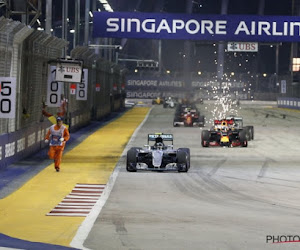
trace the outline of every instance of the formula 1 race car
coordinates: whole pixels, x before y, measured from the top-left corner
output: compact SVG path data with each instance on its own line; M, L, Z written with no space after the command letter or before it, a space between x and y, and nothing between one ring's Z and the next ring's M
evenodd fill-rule
M155 98L157 99L152 100L152 104L157 104L158 105L163 104L163 99L162 99L159 97Z
M248 141L246 137L246 133L243 129L235 128L234 120L232 119L228 120L225 119L221 120L215 120L214 122L214 126L210 129L212 130L204 130L202 131L201 140L201 144L203 147L216 146L237 147L235 146L247 147L248 145Z
M127 151L127 160L126 167L127 171L131 172L135 172L138 170L155 170L159 171L174 170L180 172L187 172L190 167L190 148L178 148L177 150L173 148L173 135L171 134L155 133L157 134L148 134L148 144L142 148L138 147L133 147ZM154 142L154 144L150 146L150 142ZM170 143L166 146L165 143Z
M254 127L251 125L246 126L244 127L243 123L243 119L242 117L238 117L234 115L229 115L231 116L226 117L226 120L233 120L235 129L244 130L246 134L247 141L254 140Z
M199 127L203 127L205 123L205 118L204 116L200 116L200 112L197 109L195 105L187 105L181 104L183 105L178 105L177 110L176 108L175 116L173 121L173 125L174 127L184 125L182 126L189 127L197 126Z
M177 104L177 102L174 98L170 97L167 98L166 97L163 103L163 107L165 108L169 108L167 107L171 108L175 108Z

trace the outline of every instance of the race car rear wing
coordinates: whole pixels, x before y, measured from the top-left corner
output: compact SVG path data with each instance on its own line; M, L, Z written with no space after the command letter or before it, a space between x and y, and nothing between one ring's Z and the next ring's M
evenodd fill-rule
M166 134L160 133L157 133L153 134L148 134L148 145L150 141L156 141L154 140L158 137L160 137L164 140L162 141L171 141L173 144L173 134Z

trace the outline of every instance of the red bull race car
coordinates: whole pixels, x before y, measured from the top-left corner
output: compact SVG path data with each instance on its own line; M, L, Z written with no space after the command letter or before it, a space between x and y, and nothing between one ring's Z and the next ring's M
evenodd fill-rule
M228 119L224 119L222 120L215 120L214 122L214 126L209 130L203 130L201 136L201 143L203 147L215 146L232 147L236 147L238 146L243 147L247 147L248 145L248 141L246 135L246 131L237 127L233 119L227 120Z

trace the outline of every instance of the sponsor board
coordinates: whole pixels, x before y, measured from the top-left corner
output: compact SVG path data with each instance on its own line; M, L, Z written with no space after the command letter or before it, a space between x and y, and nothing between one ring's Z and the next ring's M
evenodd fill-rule
M93 37L100 37L130 38L157 39L172 39L195 40L225 41L264 42L298 42L300 36L299 31L300 21L298 16L272 16L246 15L205 15L170 13L152 13L130 12L94 12L94 22Z
M228 42L227 47L227 51L230 52L258 52L258 43L254 42Z
M61 82L72 82L79 83L81 82L82 74L82 66L77 64L67 63L59 62L56 67L57 71L56 72L56 81Z

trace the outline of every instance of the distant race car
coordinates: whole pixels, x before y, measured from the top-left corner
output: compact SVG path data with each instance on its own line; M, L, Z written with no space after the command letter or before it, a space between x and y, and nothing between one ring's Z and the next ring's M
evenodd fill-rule
M181 104L180 106L179 104L176 110L173 122L173 125L174 127L179 126L192 127L194 126L203 127L205 123L205 117L200 115L200 113L196 107L195 105L189 105Z
M168 97L164 99L163 106L165 108L169 108L167 107L171 108L175 108L177 104L177 103L176 99L175 99L171 97Z
M127 171L131 172L135 172L138 170L153 170L162 171L171 170L181 172L187 172L190 167L190 148L183 148L173 149L173 135L171 134L156 133L154 134L148 134L148 144L143 147L133 147L127 151L127 160L126 167ZM154 144L150 146L150 142L154 142ZM167 145L164 143L170 143Z
M242 117L238 117L234 115L229 115L231 116L226 117L226 120L231 120L232 118L234 122L234 126L236 129L243 130L245 131L247 140L250 141L250 140L254 140L254 127L251 125L246 126L244 127L243 123L243 119Z
M209 130L203 130L201 136L201 144L203 147L216 146L237 147L237 146L246 147L248 146L248 141L247 139L245 130L236 127L233 119L227 120L228 119L224 119L222 120L215 120L214 122L214 126Z
M162 99L159 97L155 98L157 99L152 100L152 104L159 104L157 105L163 104L163 99Z

